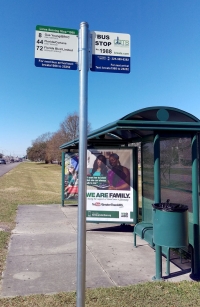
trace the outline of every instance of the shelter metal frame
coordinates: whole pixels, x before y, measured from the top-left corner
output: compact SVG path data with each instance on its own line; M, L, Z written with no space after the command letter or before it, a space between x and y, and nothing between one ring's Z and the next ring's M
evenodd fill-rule
M159 162L160 152L160 137L172 138L177 137L183 138L187 136L191 137L192 185L192 203L193 211L190 215L190 223L189 228L190 238L190 243L193 247L191 271L191 276L197 279L200 274L200 236L199 213L199 144L200 120L191 114L176 108L160 106L156 106L143 109L136 111L125 116L120 119L102 127L88 134L87 139L87 148L107 148L126 148L132 146L136 143L141 142L154 141L154 202L158 203L161 201L160 166ZM79 146L79 139L77 138L60 146L60 149L64 151L78 150ZM160 279L160 249L157 254L158 256L156 260L156 279Z

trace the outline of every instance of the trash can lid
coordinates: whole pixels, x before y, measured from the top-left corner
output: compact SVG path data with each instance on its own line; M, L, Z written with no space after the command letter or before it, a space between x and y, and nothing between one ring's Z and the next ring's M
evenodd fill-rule
M160 211L175 212L183 212L188 210L188 206L186 205L179 204L175 203L170 203L168 199L165 203L158 203L152 204L152 207L155 209L162 210Z

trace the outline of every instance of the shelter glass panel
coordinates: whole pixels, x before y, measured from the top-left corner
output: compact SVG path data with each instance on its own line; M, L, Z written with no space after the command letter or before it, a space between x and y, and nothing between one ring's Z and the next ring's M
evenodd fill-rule
M190 212L192 212L192 168L191 145L191 137L184 137L180 138L176 137L168 139L164 138L160 138L160 166L161 188L161 201L164 202L168 199L173 203L177 203L187 205Z
M142 206L143 204L142 217L143 221L150 222L152 222L152 203L154 203L154 149L153 142L148 142L146 143L142 143L141 146L141 154L142 158L141 162L142 170Z

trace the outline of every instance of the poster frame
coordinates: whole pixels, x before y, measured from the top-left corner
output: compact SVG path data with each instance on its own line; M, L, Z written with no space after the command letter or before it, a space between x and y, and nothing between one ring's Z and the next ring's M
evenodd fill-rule
M138 221L138 148L134 146L124 147L114 146L116 147L108 146L94 146L87 149L90 150L113 150L111 151L120 150L127 150L127 149L132 151L131 155L132 159L132 166L133 186L133 201L132 212L131 217L132 217L131 221L126 222L122 220L114 221L108 220L110 221L105 221L101 219L97 220L88 220L86 217L86 222L89 223L98 223L125 224L136 224ZM66 205L68 205L66 202L68 201L64 196L64 192L65 186L64 181L65 183L64 177L65 179L65 164L66 163L62 163L62 206L66 203ZM65 154L71 154L73 153L72 152L68 150L69 151L62 152L63 158L63 162L65 161ZM77 149L74 153L79 154L78 150ZM86 207L86 214L87 212L87 205ZM68 203L71 205L71 202ZM78 199L77 202L78 204Z
M127 222L123 219L114 220L114 222L112 219L108 220L104 220L101 218L97 219L97 216L93 219L88 220L88 211L92 211L88 209L88 202L87 200L86 211L86 222L89 223L102 223L123 224L131 224L136 223L134 222L138 220L138 205L137 196L135 192L138 192L135 190L135 186L133 186L132 193L132 209L130 218ZM94 150L99 151L103 150L116 152L115 151L131 150L130 151L130 156L132 168L131 170L133 185L136 183L135 180L138 177L134 175L136 174L134 173L138 173L138 164L136 167L137 155L136 153L137 149L136 147L118 147L104 146L98 147L94 146L96 147L91 147L87 149L91 151Z

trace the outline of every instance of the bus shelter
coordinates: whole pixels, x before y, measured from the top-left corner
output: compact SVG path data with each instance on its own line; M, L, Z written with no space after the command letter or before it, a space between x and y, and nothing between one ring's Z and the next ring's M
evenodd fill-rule
M191 255L191 276L196 279L200 274L200 238L199 215L199 144L200 120L194 116L182 110L170 107L158 107L160 106L142 109L131 113L114 122L100 128L88 134L87 141L88 148L100 148L127 149L133 148L133 179L132 183L133 193L133 205L132 220L135 225L140 221L151 223L153 217L152 204L157 203L163 203L168 201L188 206L188 244L187 248ZM79 144L79 138L59 146L63 152L77 151ZM159 248L156 251L156 279L160 279L160 260L161 256ZM141 178L141 193L138 192L138 178ZM62 195L62 204L64 199Z

